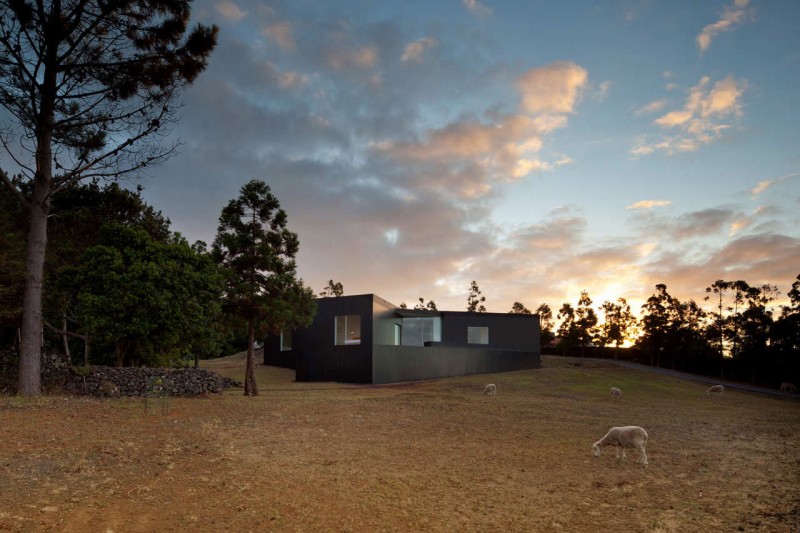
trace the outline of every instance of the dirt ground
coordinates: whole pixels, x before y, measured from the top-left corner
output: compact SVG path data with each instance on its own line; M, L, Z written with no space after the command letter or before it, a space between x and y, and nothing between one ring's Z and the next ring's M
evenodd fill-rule
M762 531L797 532L800 527L800 402L731 390L719 399L704 396L706 386L636 370L595 363L578 367L564 359L546 357L540 370L388 386L293 383L293 372L259 366L260 397L244 398L240 389L201 399L170 398L167 410L146 410L142 399L102 400L54 396L32 400L13 397L0 398L0 531L119 532L182 531L644 531ZM613 425L642 425L648 432L649 469L636 464L636 451L620 462L609 447L599 459L591 456L591 445ZM243 369L241 355L210 362L205 366L241 380ZM621 402L609 398L610 385L623 389ZM487 382L497 383L497 396L481 394Z

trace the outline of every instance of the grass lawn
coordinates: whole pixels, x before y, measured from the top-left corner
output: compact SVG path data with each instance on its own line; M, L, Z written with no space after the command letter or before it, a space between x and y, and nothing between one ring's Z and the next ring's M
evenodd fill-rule
M141 399L103 400L54 396L38 399L0 397L0 531L597 531L797 531L800 527L800 405L798 401L728 390L722 398L705 397L705 385L598 362L576 368L570 360L545 356L542 369L384 386L361 386L327 383L294 383L292 371L258 366L259 397L245 398L239 389L200 399L170 398L168 412L146 412ZM615 425L642 425L648 432L649 469L636 464L634 450L623 463L609 447L599 459L591 456L591 445ZM240 355L207 362L206 367L241 380L245 363ZM483 387L490 382L497 384L497 396L483 396ZM624 390L621 402L610 399L610 386Z

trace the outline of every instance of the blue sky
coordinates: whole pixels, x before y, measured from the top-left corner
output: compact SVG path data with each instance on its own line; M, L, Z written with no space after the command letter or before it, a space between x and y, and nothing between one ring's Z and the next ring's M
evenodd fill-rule
M179 154L144 177L145 198L172 219L173 228L192 240L213 241L220 209L253 177L267 181L288 213L290 229L300 234L299 274L317 292L331 279L342 282L347 295L374 292L396 304L431 298L443 309L463 310L470 281L477 280L490 311L507 312L516 300L533 310L544 301L555 311L587 290L597 306L623 296L637 309L660 282L676 297L700 301L717 278L777 285L784 296L800 270L800 2L775 0L673 1L644 0L591 2L442 0L436 2L200 0L192 7L195 21L220 25L220 39L206 72L185 92L181 120L171 133L183 141Z

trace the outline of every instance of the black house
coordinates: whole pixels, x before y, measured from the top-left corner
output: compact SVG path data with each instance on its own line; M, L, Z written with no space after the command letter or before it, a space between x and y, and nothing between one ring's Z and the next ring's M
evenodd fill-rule
M373 294L318 299L318 313L310 326L268 338L264 347L264 364L296 369L296 381L329 381L378 384L539 368L541 361L539 316L535 315L438 311L401 309Z

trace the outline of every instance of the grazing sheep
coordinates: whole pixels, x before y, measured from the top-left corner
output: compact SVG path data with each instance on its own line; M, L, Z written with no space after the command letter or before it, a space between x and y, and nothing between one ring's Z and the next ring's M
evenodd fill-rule
M783 382L780 386L780 391L782 392L791 393L795 393L797 392L797 388L793 383L789 382Z
M484 390L484 394L494 396L496 393L496 385L494 384L487 384Z
M613 399L621 399L622 397L622 390L616 387L611 387L610 391L612 400Z
M616 459L625 459L625 448L632 448L640 451L641 455L637 463L641 463L647 468L648 462L645 450L645 446L648 439L648 434L644 429L638 426L612 427L606 435L592 446L594 457L600 457L603 446L615 446L617 450Z
M712 395L720 396L724 393L725 389L724 385L719 384L711 387L707 390L706 395Z

